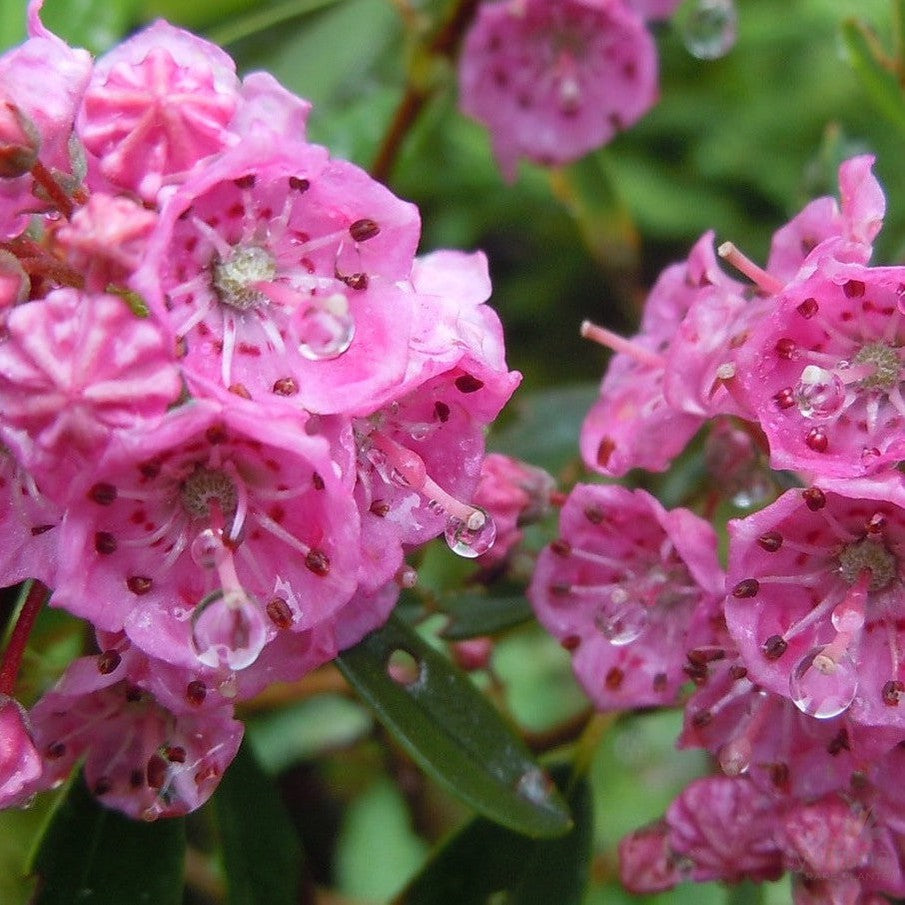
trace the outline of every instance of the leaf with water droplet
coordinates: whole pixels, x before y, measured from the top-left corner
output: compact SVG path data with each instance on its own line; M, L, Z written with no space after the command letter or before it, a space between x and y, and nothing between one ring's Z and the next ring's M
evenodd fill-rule
M39 888L31 905L109 905L113 903L153 903L157 905L180 905L183 897L183 877L185 850L185 827L183 818L171 818L150 823L131 819L102 805L91 795L79 773L52 814L28 869L39 876Z
M555 788L545 787L546 794L534 794L541 785L533 779L544 775L523 743L463 673L397 617L390 619L389 623L337 658L338 667L378 718L426 772L484 816L527 836L546 837L564 834L571 826L569 810ZM418 681L406 683L395 681L386 668L392 655L401 649L418 661ZM533 778L526 787L525 775Z
M590 868L592 837L592 811L589 787L586 782L578 782L568 791L567 800L572 809L574 825L570 833L555 839L533 840L480 818L475 819L439 848L424 869L394 901L393 905L484 905L496 894L508 905L577 905L582 901ZM561 766L550 771L562 785L568 781L569 769Z

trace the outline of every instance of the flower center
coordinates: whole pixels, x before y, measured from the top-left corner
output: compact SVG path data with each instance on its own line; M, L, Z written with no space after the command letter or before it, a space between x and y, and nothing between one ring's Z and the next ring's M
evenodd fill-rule
M253 288L254 284L273 280L277 271L276 264L271 254L259 245L235 246L227 258L217 260L212 264L213 286L220 302L241 311L245 311L266 302L266 297L257 289Z
M873 389L890 390L898 384L900 379L900 364L899 351L881 342L873 342L864 346L853 359L856 364L865 364L874 366L874 373L862 379L858 385L863 389Z
M228 526L237 512L238 492L234 480L225 471L200 467L185 480L180 489L180 500L184 509L192 518L210 520L212 516L212 503L216 503L220 514Z
M839 554L839 571L843 579L851 585L855 585L864 571L869 571L870 577L869 590L875 591L887 587L897 575L897 562L893 554L878 541L870 538L865 538L859 541L846 545Z

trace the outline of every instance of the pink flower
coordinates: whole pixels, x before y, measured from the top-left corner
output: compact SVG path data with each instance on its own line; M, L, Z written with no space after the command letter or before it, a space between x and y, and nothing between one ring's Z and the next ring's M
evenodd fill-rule
M714 776L697 780L690 784L670 806L666 814L671 849L691 862L690 877L699 882L718 879L732 882L747 878L758 880L776 880L783 872L782 853L777 840L777 810L775 798L761 791L744 777L733 778Z
M191 387L196 378L237 389L256 401L322 413L374 410L378 395L400 382L405 371L412 295L396 284L408 278L419 236L418 212L351 164L330 160L324 148L255 136L193 174L165 207L145 265L133 283L186 347L184 368Z
M181 178L195 163L237 141L227 127L239 102L238 85L233 60L217 46L160 20L118 46L97 61L79 113L77 131L104 178L119 187L136 192L144 201L154 201L162 185Z
M642 491L630 491L620 486L576 485L561 511L560 538L541 552L528 594L541 623L573 654L573 668L589 697L601 710L670 703L685 677L683 670L685 651L711 639L710 623L722 585L722 574L716 558L716 539L711 526L687 510L665 511L655 498Z
M621 2L606 0L506 0L482 3L463 46L459 71L461 110L489 128L495 154L506 179L514 180L519 156L545 164L563 164L609 142L615 133L630 126L652 106L658 97L656 47L641 18Z
M92 62L89 52L71 48L42 25L38 17L41 3L32 2L29 7L29 40L0 57L0 106L13 111L15 119L26 124L26 129L37 141L36 152L41 163L58 178L71 184L77 179L70 153L70 140L77 109L91 74ZM47 205L32 193L34 182L30 174L24 174L17 178L0 180L0 237L7 238L20 234L27 225L29 213L45 209Z
M29 794L28 789L37 782L43 771L41 756L36 748L26 722L25 711L17 701L4 695L0 695L0 808L23 803Z
M555 490L555 481L548 473L541 469L502 454L490 453L483 460L479 482L473 498L474 505L481 507L491 515L496 527L496 537L493 547L483 555L483 562L489 565L503 561L522 536L519 525L540 519L549 510L551 493Z
M678 859L669 847L669 831L664 821L641 829L623 838L619 844L619 867L621 883L631 892L637 894L647 894L661 892L671 889L683 880Z
M307 433L301 418L272 416L263 421L254 407L233 396L228 405L196 400L170 413L148 438L135 434L122 437L79 489L66 517L64 547L67 559L53 601L108 631L123 629L146 654L192 669L201 664L229 672L249 667L280 631L305 631L327 618L349 599L355 588L359 563L358 520L347 479L338 477L326 438Z
M0 419L8 429L9 444L15 447L22 462L33 472L45 494L63 504L86 464L99 458L114 433L144 425L161 416L180 393L181 383L174 357L160 330L148 320L137 317L122 299L108 295L91 295L72 289L59 289L42 299L15 307L7 319L7 340L0 345Z
M899 482L863 481L825 491L817 487L789 491L760 513L729 523L730 547L726 620L751 679L767 690L789 698L804 712L825 720L847 711L854 723L905 730L899 704L904 695L900 618L902 587L902 559L905 548L905 494Z
M44 695L30 712L36 744L44 759L44 773L33 790L47 789L65 778L82 757L86 784L103 803L144 821L185 814L200 807L214 791L222 774L235 755L243 733L242 725L232 718L232 706L224 703L177 714L163 707L152 695L134 682L133 671L141 671L141 661L110 651L95 657L87 657L74 661L55 688Z
M898 304L905 281L905 267L869 268L857 263L841 263L829 256L816 260L813 272L790 284L777 299L773 312L756 328L743 351L744 363L740 370L741 383L749 404L768 437L773 467L802 471L813 476L858 477L905 459L902 427L905 422L901 354L905 333Z

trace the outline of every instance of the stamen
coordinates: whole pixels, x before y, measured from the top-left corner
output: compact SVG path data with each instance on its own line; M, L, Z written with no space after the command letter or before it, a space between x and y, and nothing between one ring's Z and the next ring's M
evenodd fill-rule
M784 284L779 280L771 275L738 250L732 242L725 242L718 247L717 253L732 266L750 279L763 291L770 295L776 295L784 289Z
M593 341L616 352L628 355L642 364L657 368L665 367L665 361L664 357L650 350L607 329L594 324L586 320L581 325L580 332L582 337Z

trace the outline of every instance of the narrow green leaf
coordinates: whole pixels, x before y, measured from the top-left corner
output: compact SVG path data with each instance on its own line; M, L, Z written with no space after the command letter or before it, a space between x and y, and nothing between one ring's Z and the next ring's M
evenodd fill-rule
M568 801L572 808L574 826L568 834L555 839L532 840L481 818L473 820L439 849L424 869L394 901L392 905L482 905L498 901L507 905L578 905L583 899L590 866L592 838L592 811L590 791L586 782L579 782L569 794ZM553 772L561 782L568 777L568 769L562 768Z
M440 633L443 638L453 641L462 640L495 633L522 624L533 617L532 607L524 595L501 597L492 597L485 594L469 593L459 593L444 597L439 603L439 607L449 618L449 622Z
M900 82L892 72L885 68L875 53L872 37L863 24L853 19L842 23L842 34L852 66L875 105L893 123L905 133L905 100Z
M40 16L48 28L61 36L74 46L83 47L96 54L105 52L123 37L134 20L136 0L47 0Z
M183 818L163 819L152 824L134 820L103 806L90 794L80 774L73 782L53 813L35 854L30 870L38 875L38 891L31 905L178 905L182 902L185 846L185 827Z
M213 798L214 810L221 838L229 905L298 905L302 872L302 852L295 829L272 781L261 768L246 740L225 775Z
M228 45L278 25L284 24L322 8L339 2L339 0L287 0L285 2L255 10L209 32L210 41L222 45Z
M394 618L337 659L338 666L357 692L426 772L483 815L518 832L537 837L560 835L571 827L568 808L518 738L465 675L400 620ZM408 683L392 678L387 669L391 657L400 651L414 659L418 675Z
M744 881L737 884L727 886L727 890L726 901L727 905L762 905L764 898L764 887L762 883L756 883L749 881Z

